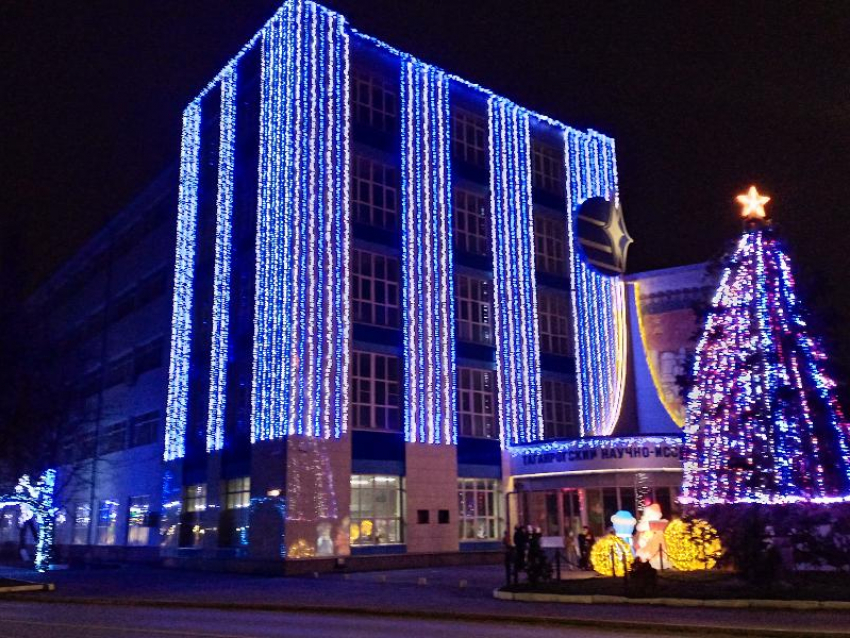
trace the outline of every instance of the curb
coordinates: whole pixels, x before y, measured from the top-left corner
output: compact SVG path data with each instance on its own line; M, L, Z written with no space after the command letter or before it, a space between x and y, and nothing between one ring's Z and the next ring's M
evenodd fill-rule
M494 590L493 597L500 600L528 602L556 602L574 604L616 604L682 607L700 607L742 609L807 610L821 610L844 611L850 610L850 602L846 601L783 600L769 599L695 599L673 598L629 598L624 596L602 595L574 595L522 592L509 592Z
M170 608L177 609L214 609L224 611L255 611L310 614L330 614L408 619L536 626L588 627L606 630L625 630L649 633L667 632L678 635L768 638L831 638L846 637L848 633L828 630L792 630L737 626L684 625L680 624L545 616L513 616L509 615L419 610L394 610L383 608L319 605L286 605L267 603L232 603L143 599L129 600L66 597L35 598L28 596L14 596L5 599L34 603Z
M0 594L11 593L37 592L46 591L55 591L55 584L51 583L38 584L34 583L27 583L22 585L4 586L0 587Z

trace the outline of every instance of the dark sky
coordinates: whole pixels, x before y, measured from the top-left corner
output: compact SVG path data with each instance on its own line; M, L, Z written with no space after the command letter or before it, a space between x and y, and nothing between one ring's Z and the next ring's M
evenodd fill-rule
M595 128L617 138L623 206L635 243L630 256L630 272L684 264L712 257L740 230L734 198L753 182L774 199L767 207L789 241L806 295L821 317L828 336L840 342L839 358L850 363L850 288L845 281L850 265L850 212L845 208L850 190L850 2L624 2L417 0L330 0L325 4L347 15L355 27L573 126ZM177 155L181 109L277 8L276 1L164 0L87 0L83 2L7 0L0 7L0 188L3 240L1 262L6 281L25 291L70 254Z

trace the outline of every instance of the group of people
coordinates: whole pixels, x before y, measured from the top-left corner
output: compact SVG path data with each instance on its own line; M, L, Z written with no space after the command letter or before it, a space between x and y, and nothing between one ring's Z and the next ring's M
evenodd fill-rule
M529 575L529 579L541 569L545 569L549 562L541 546L542 534L541 528L528 525L515 525L512 536L509 528L505 531L503 541L505 552L505 562L507 581L517 583L519 579L519 574L524 571ZM566 563L573 568L587 570L591 569L590 560L590 552L596 538L586 525L576 538L570 530L566 533L564 546Z

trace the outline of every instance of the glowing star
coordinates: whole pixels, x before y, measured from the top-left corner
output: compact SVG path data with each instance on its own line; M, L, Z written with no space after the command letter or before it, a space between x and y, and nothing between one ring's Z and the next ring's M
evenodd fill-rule
M755 186L751 186L746 194L739 195L736 199L738 203L742 204L743 208L741 213L742 217L747 218L754 217L762 219L766 217L764 206L771 198L759 194Z

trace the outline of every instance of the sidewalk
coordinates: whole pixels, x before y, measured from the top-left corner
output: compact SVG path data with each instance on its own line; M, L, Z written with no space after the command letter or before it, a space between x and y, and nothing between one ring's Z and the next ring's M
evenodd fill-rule
M584 605L501 601L493 599L493 590L503 585L503 568L496 566L486 566L326 575L315 578L292 577L279 578L178 571L139 567L59 571L42 574L27 573L27 580L57 583L55 592L17 595L17 599L34 601L150 605L157 604L258 609L336 610L346 613L412 615L427 617L475 616L483 620L505 622L575 621L596 626L624 627L637 623L633 629L649 629L646 622L662 629L679 632L685 629L692 635L707 634L713 628L740 635L760 636L773 635L797 636L825 632L829 635L849 635L850 613L830 610L814 611L689 608L656 608L622 605ZM0 577L22 578L21 571L0 568Z

